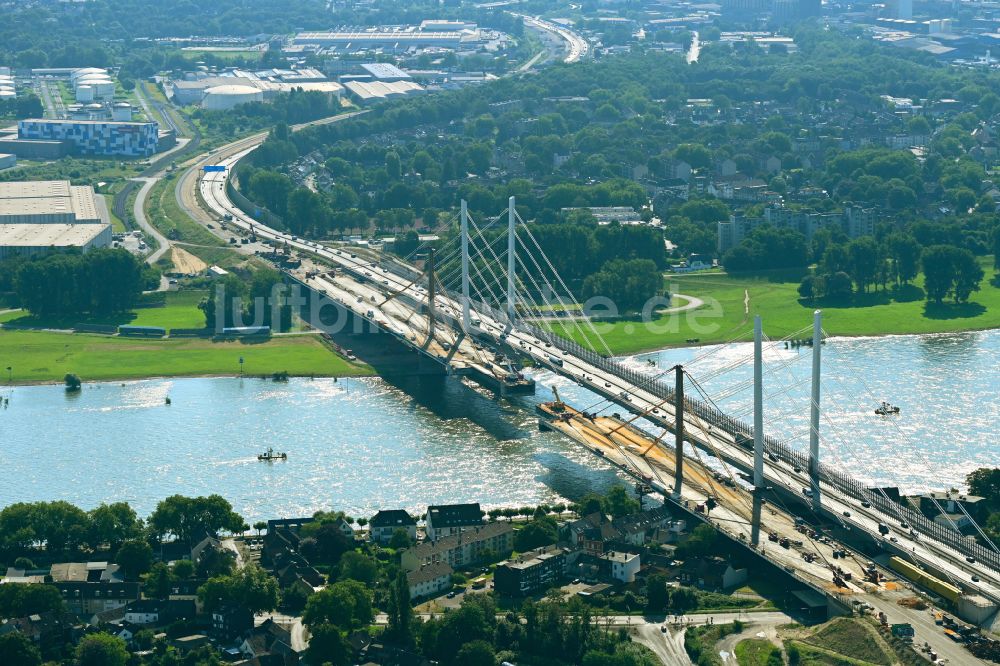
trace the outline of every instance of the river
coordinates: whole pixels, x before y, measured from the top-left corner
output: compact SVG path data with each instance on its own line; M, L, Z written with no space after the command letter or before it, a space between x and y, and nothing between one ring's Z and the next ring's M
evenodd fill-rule
M6 460L0 482L0 507L18 501L65 499L86 508L108 501L129 500L143 516L167 495L221 493L249 520L335 508L356 515L370 515L379 508L403 507L420 512L429 503L479 501L488 506L552 502L607 488L618 476L603 462L552 433L539 433L533 405L552 396L549 386L557 385L563 398L579 407L601 409L597 397L548 372L537 372L538 396L500 402L455 380L418 380L399 386L377 378L359 380L301 379L286 383L234 378L158 379L124 383L86 384L80 394L68 394L59 386L20 386L0 391L11 400L0 413L0 433L6 445ZM966 472L982 465L999 465L1000 331L926 336L832 339L824 346L822 454L827 461L849 466L857 476L914 491L962 484ZM786 350L780 345L766 353L765 387L768 432L807 449L810 349ZM654 374L681 361L713 396L750 378L749 344L670 350L626 359L638 369ZM751 392L748 387L719 403L729 411L749 419ZM262 463L255 456L269 445L289 454L286 462ZM903 408L899 417L876 417L872 410L882 398Z

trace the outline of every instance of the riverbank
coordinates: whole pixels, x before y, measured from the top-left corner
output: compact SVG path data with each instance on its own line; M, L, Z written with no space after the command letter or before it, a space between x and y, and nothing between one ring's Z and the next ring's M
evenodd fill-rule
M0 368L12 367L10 376L15 384L61 383L66 373L74 373L85 381L109 381L143 379L154 377L192 377L237 376L241 373L240 359L243 359L242 373L253 376L267 376L286 371L290 376L327 377L368 376L375 373L366 365L352 363L336 354L316 335L309 334L276 336L264 341L247 339L219 341L201 338L163 339L140 339L88 334L33 330L8 330L0 331ZM1 381L6 382L8 378L5 371Z
M681 293L705 301L699 308L655 319L651 322L627 321L594 324L615 355L633 354L677 347L723 343L750 333L754 314L762 315L765 333L772 338L784 338L811 326L813 310L823 310L823 327L828 335L851 337L959 332L1000 328L1000 283L994 278L993 257L980 257L985 276L980 291L973 293L969 303L956 305L948 300L940 306L926 303L922 275L910 285L856 295L849 304L800 299L798 292L799 280L786 275L730 275L723 273L696 273L666 276L665 287L670 293ZM586 345L585 336L575 331L569 336ZM795 337L808 337L810 333L806 331ZM558 324L550 324L559 333Z

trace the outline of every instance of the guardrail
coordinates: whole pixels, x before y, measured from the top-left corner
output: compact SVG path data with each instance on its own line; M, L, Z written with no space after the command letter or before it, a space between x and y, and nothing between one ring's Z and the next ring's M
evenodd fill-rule
M937 523L915 510L897 503L859 481L821 462L819 466L820 478L851 498L867 502L884 514L897 517L901 522L906 522L915 530L950 546L963 555L972 557L1000 573L1000 555L954 530ZM665 402L673 399L674 389L657 378L630 369L614 359L602 356L574 342L532 324L522 321L517 325L535 337L546 341L558 349L572 354L607 373L613 375L639 389L647 391ZM753 439L753 428L749 424L728 415L703 401L687 397L685 401L690 412L734 437ZM793 466L808 470L809 458L772 436L765 436L764 451ZM475 301L473 307L498 321L505 321L506 315L487 304Z
M281 217L254 202L241 193L233 184L235 173L225 180L225 188L228 196L233 203L248 216L255 220L257 220L270 227L280 230L286 228L284 221Z
M820 461L818 474L822 480L853 499L870 503L875 509L888 516L896 516L901 522L905 521L915 530L951 547L965 557L972 557L1000 573L1000 555L954 530L939 524L913 509L894 502L880 492ZM516 323L519 328L565 352L572 354L607 373L613 375L635 387L648 392L665 402L673 399L674 389L658 379L626 367L617 360L600 355L577 343L522 320ZM689 411L718 429L725 431L736 440L740 437L753 440L753 427L702 401L686 397ZM765 435L764 446L766 452L794 467L809 469L809 458L773 436ZM378 263L400 277L414 282L422 274L410 266L380 257ZM488 315L496 321L506 321L506 313L473 298L472 305L475 310ZM461 297L440 285L438 293L460 303ZM870 533L873 538L882 539L882 535Z

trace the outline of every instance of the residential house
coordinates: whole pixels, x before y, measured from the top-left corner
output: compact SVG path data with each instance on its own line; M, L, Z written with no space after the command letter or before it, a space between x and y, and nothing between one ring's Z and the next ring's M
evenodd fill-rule
M232 640L253 629L253 615L246 607L240 604L228 603L212 612L212 631L218 637L224 640Z
M721 557L701 557L690 559L682 563L675 571L675 575L682 583L695 586L702 589L715 590L725 590L734 588L746 582L748 573L746 568L736 568L727 560Z
M52 565L49 572L51 583L59 589L66 603L68 610L84 617L88 617L107 610L123 606L140 598L140 584L136 582L126 582L124 572L119 565L105 562L85 562L83 563L60 563Z
M521 554L518 558L499 563L494 572L494 584L497 594L504 596L524 596L548 589L565 576L568 564L567 549L553 545L544 547Z
M601 570L604 575L624 583L630 583L634 582L636 573L640 571L640 557L638 554L619 551L613 551L597 556L600 562Z
M407 572L407 580L411 599L415 599L436 596L452 587L451 576L455 571L446 561L423 565L412 571Z
M175 601L165 600L142 599L131 603L126 606L123 620L130 625L165 625L180 619L194 619L196 612L196 606L193 600L179 600Z
M412 542L416 540L416 520L405 510L400 509L396 510L381 510L373 516L369 522L369 531L372 541L384 545L388 544L397 529L403 529Z
M168 643L183 655L186 654L203 646L212 644L209 637L201 634L195 634L172 639Z
M239 646L240 652L249 659L260 657L270 654L282 655L284 665L298 663L298 653L291 648L291 634L289 630L275 623L272 619L268 619L250 631L248 635Z
M650 540L650 539L658 529L669 525L672 518L670 511L666 506L660 506L649 510L614 519L611 524L618 532L615 538L616 543L635 545L642 545Z
M567 526L569 543L574 547L588 554L599 555L604 552L604 544L618 537L618 531L607 516L600 512L595 512L572 522Z
M470 528L462 532L441 538L435 541L425 541L401 552L401 565L405 571L413 571L427 564L444 562L455 568L459 568L480 562L487 557L505 557L513 548L513 528L508 522L486 524L476 528Z
M931 492L918 496L917 501L919 509L924 515L937 523L946 527L962 529L972 526L973 521L982 522L988 517L988 510L984 497L949 492Z
M77 636L77 624L72 614L58 611L51 611L43 613L22 617L3 619L0 623L0 636L13 632L18 632L26 637L39 648L43 656L47 658L55 658L62 646L75 640Z
M428 507L425 532L428 539L433 540L459 533L466 529L483 526L483 513L478 502L467 504L439 505Z

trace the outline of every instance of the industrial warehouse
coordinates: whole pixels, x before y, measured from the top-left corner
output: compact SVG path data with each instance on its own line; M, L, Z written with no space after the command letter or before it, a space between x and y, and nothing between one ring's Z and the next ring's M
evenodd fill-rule
M73 186L67 181L0 182L0 259L15 255L30 255L53 250L76 249L82 251L111 245L112 233L106 209L91 187Z

